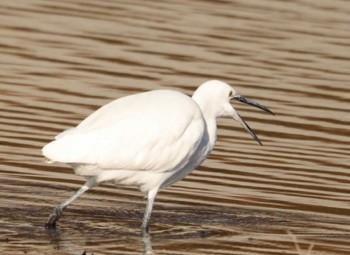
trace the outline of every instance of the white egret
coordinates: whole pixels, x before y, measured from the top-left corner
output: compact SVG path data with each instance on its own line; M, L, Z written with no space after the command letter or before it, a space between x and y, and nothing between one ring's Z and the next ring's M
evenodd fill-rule
M192 98L182 93L171 90L156 90L123 97L105 105L90 115L76 127L63 132L43 148L43 155L52 162L63 162L73 167L75 174L83 176L87 179L86 183L68 200L56 207L46 223L46 228L54 227L66 207L87 190L101 183L110 181L122 185L131 185L139 187L141 191L149 195L141 229L145 235L149 230L149 222L154 201L159 190L165 188L182 179L191 172L206 159L213 149L217 138L217 128L216 119L220 117L230 117L239 122L260 145L260 140L232 106L229 102L234 99L259 108L273 114L269 109L257 103L242 96L226 83L219 81L213 80L203 83L194 93Z

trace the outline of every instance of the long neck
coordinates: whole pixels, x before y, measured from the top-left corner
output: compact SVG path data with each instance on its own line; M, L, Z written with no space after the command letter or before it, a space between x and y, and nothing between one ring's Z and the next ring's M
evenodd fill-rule
M210 108L206 102L195 96L193 96L193 100L198 104L202 112L204 118L206 122L209 138L209 143L212 151L217 139L217 132L216 115Z
M210 150L212 150L215 145L217 138L217 128L216 119L214 118L207 119L205 118L207 126L209 137Z

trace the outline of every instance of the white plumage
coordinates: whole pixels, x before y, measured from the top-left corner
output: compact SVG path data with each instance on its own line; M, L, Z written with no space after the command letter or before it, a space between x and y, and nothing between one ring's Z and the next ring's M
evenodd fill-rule
M140 186L143 192L148 192L156 183L150 185L149 181L160 182L164 179L164 174L168 176L182 169L191 161L201 141L207 137L206 124L199 107L191 98L179 92L166 90L156 90L125 97L114 101L102 107L80 123L77 127L64 132L58 135L55 141L50 143L43 148L43 154L51 161L63 162L74 166L76 174L84 176L96 176L97 182L112 181L125 184Z
M71 198L56 208L47 223L47 227L54 226L64 209L74 200L88 189L106 181L112 181L118 184L138 186L143 192L148 192L148 202L142 227L145 233L148 232L148 223L153 205L153 201L159 189L166 187L181 179L195 169L200 163L206 159L214 147L216 139L216 117L232 117L237 120L257 139L255 135L230 104L230 100L233 98L268 111L268 109L242 97L227 84L219 81L209 81L200 86L196 91L192 98L180 92L168 90L158 90L132 95L118 99L100 108L85 119L75 128L63 132L43 148L43 155L51 161L69 164L74 168L75 173L87 178L87 183Z

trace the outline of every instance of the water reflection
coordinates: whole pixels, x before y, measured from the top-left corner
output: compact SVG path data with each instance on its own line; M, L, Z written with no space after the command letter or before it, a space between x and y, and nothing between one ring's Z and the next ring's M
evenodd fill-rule
M142 240L144 244L144 255L149 255L153 254L152 244L151 239L151 235L149 234L145 234L142 236Z
M78 254L82 254L85 250L86 254L94 253L92 250L94 246L94 239L105 238L104 244L108 246L113 244L117 246L112 250L117 254L125 250L124 245L128 250L130 247L135 247L139 246L138 243L143 244L140 247L141 253L145 255L149 255L153 254L152 241L151 234L143 234L130 236L126 237L122 235L122 233L115 232L113 234L106 232L103 233L103 236L99 236L99 233L92 234L90 235L84 228L76 229L79 233L81 240L87 239L91 239L91 241L85 243L81 243L77 244L77 232L67 229L60 229L59 227L57 228L46 229L47 238L53 250L70 251L74 250ZM162 239L162 242L167 242L167 239ZM120 249L116 248L121 245ZM100 245L102 241L98 241Z

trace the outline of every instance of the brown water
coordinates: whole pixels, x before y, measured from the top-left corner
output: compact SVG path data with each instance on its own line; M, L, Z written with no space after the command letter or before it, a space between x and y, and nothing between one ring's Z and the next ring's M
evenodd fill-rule
M58 1L30 0L22 1L2 0L0 4L0 202L0 254L93 254L153 254L198 254L297 254L293 238L286 233L291 230L304 253L313 242L312 254L350 254L350 130L350 4L348 0L291 1L263 0L209 1L104 1L92 0ZM95 109L113 99L137 92L160 88L176 89L189 94L202 82L214 78L229 82L241 93L267 106L276 113L275 117L239 104L234 104L265 144L259 147L234 120L220 120L219 139L214 153L197 171L158 195L151 222L151 239L141 239L140 228L145 202L138 190L106 184L89 191L68 208L55 231L46 231L43 225L53 207L68 198L84 181L64 165L45 165L40 149L58 133L77 124Z

